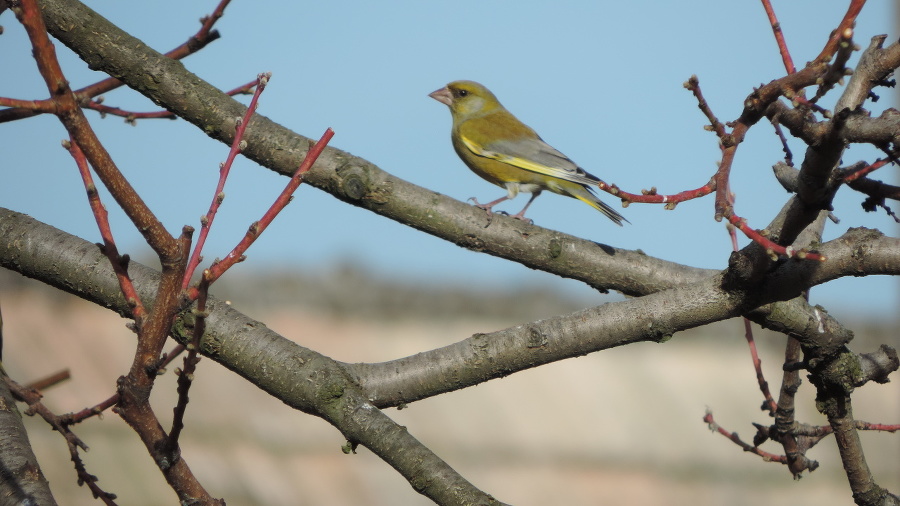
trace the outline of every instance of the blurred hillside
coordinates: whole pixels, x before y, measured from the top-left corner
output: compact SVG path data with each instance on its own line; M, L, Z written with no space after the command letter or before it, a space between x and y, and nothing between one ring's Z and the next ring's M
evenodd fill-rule
M412 320L443 320L460 318L499 319L522 322L569 312L606 301L621 300L621 296L597 295L591 302L533 285L487 287L445 283L439 284L426 280L396 279L377 275L351 263L343 262L321 272L298 272L290 267L251 272L234 272L223 278L212 290L216 296L255 310L284 306L304 309L339 317L375 318L381 321Z
M796 482L781 465L765 463L709 431L700 419L709 407L719 423L749 440L755 432L750 422L771 422L758 408L761 401L739 321L729 321L677 335L665 344L642 343L545 366L386 412L478 486L502 500L519 505L567 504L692 505L848 505L853 503L831 438L809 452L822 468ZM486 332L612 300L614 295L582 300L526 285L491 291L375 277L358 268L346 265L314 273L281 270L252 274L233 272L214 292L288 338L339 360L372 362L401 357L461 340L476 332ZM428 505L397 473L362 447L357 455L343 455L341 434L322 421L289 409L210 360L202 360L191 395L183 453L206 487L232 505ZM73 411L98 402L112 393L116 378L129 367L134 339L118 315L4 270L0 271L0 301L4 322L4 365L15 379L26 382L69 367L73 379L46 392L46 404L58 412ZM121 505L173 504L176 500L134 436L119 418L111 413L78 426L76 431L91 447L84 460L103 488L119 495ZM32 442L60 505L98 505L86 489L78 487L62 438L37 419L25 418ZM862 436L871 467L883 486L900 491L900 435L865 432ZM860 388L853 402L858 419L895 424L900 420L899 381ZM855 351L869 351L873 344L887 343L900 347L897 321L853 322ZM783 337L756 329L764 366L773 389L779 384ZM161 376L152 402L167 428L175 399L174 374ZM798 417L802 421L821 425L825 420L815 411L811 389L805 380L799 394Z

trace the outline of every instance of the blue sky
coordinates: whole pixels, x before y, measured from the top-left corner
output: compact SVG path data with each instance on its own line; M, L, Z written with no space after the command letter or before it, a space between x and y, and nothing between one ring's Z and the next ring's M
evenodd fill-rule
M736 119L751 88L785 73L760 1L727 2L701 0L677 2L472 2L234 2L216 27L224 37L184 61L187 68L223 90L235 87L268 70L274 74L258 112L304 135L317 139L328 126L337 132L331 145L367 159L394 175L461 200L474 196L485 202L504 193L471 173L457 158L449 143L450 112L426 94L455 79L473 79L490 86L507 108L587 170L631 192L652 186L667 194L697 187L708 181L719 157L716 137L702 129L705 119L682 83L695 73L713 110L724 121ZM313 188L302 186L293 202L250 252L241 269L278 266L317 270L342 261L356 261L386 276L493 287L546 286L605 301L579 284L455 246L341 202ZM174 233L187 223L196 226L215 188L218 167L228 149L182 121L143 120L135 127L88 112L88 117L123 171ZM724 268L732 246L723 224L714 221L712 197L681 204L674 212L643 204L620 210L632 223L621 229L581 202L546 193L528 211L537 224L596 241L700 267ZM0 125L3 180L0 203L91 241L99 240L74 164L59 144L66 134L55 118L46 116ZM732 180L738 212L756 228L764 227L788 197L770 174L782 151L770 125L754 126L738 153ZM286 180L239 157L226 190L226 200L206 249L206 258L224 256L248 226L262 214ZM178 8L151 3L92 1L89 6L158 50L167 52L197 30L197 20L215 7L213 0L181 3ZM797 67L814 58L845 11L847 2L793 0L774 3ZM900 301L897 281L883 277L841 280L813 290L810 298L838 316L893 315ZM6 31L0 38L0 95L26 99L47 97L22 29L8 11L0 20ZM898 226L883 213L864 213L859 205L863 198L844 188L835 202L841 224L827 226L826 239L837 237L851 227L865 226L896 234ZM870 2L858 19L856 41L864 47L875 33L895 34L889 2ZM65 72L76 89L102 78L57 43ZM149 100L125 88L106 94L106 104L138 111L156 110ZM119 212L112 212L114 232L123 251L142 251L139 238ZM878 157L872 150L852 148L844 157L846 163ZM897 169L889 166L874 177L897 184ZM884 92L881 102L867 105L876 113L895 102ZM516 213L527 200L522 196L502 208ZM792 143L796 160L802 157L803 145Z

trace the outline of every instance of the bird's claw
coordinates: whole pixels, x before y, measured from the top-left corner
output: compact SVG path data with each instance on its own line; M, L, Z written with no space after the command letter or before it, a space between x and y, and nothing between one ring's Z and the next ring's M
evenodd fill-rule
M472 202L475 207L483 210L486 212L488 220L484 228L487 228L492 223L493 215L492 206L485 205L479 203L475 197L471 197L467 199L467 202Z

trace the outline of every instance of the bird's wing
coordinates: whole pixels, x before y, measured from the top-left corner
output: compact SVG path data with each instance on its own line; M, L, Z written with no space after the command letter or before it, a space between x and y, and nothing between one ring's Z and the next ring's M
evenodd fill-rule
M464 145L476 155L489 158L533 172L577 183L588 185L596 185L600 180L579 167L566 156L539 138L530 138L512 141L507 140L491 142L483 146L464 136L460 136Z

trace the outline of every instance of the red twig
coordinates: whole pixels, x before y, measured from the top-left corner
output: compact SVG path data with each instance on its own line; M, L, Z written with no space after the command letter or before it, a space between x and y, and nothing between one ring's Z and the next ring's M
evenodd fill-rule
M698 77L693 75L684 83L684 87L693 93L700 109L710 122L708 129L714 132L720 139L724 139L726 136L725 128L712 111L701 90Z
M762 450L741 440L737 433L728 431L724 429L715 421L711 412L707 411L702 420L709 425L710 430L717 432L729 439L736 444L741 447L744 451L752 453L761 457L766 461L778 462L783 464L787 464L787 460L785 456L773 454Z
M93 180L86 158L77 143L71 139L63 145L69 152L75 161L87 192L89 203L98 226L103 243L101 250L109 260L118 280L121 291L132 310L132 314L138 329L146 315L146 311L128 274L127 269L129 261L128 255L119 255L111 230L106 209L100 200L99 194Z
M770 414L774 416L777 405L772 396L762 370L761 364L752 329L751 322L746 318L742 318L744 324L745 336L749 346L754 367L758 383L761 391L764 397L764 405L769 410ZM735 227L729 225L728 228L732 243L733 251L738 251L739 249Z
M829 61L838 49L841 43L849 40L852 36L852 32L856 19L867 0L851 0L850 4L847 11L836 29L831 34L828 41L816 59L815 62L825 62Z
M87 101L82 107L99 112L102 119L107 115L117 116L125 118L125 122L135 126L137 119L176 119L177 117L171 112L164 110L148 112L136 112L124 110L120 108L104 105L99 100Z
M233 162L242 149L243 137L250 120L256 109L259 97L264 90L272 73L264 73L258 75L256 82L256 90L243 118L238 120L234 139L226 161L221 164L219 180L211 203L208 212L201 221L201 230L188 264L181 287L186 290L201 259L202 250L218 209L225 197L224 190L225 183L230 172Z
M855 420L855 425L857 429L864 430L873 430L889 432L895 432L900 430L900 424L882 424L870 423L859 420ZM832 426L827 426L830 428Z
M4 97L0 97L0 106L30 110L39 113L55 113L56 109L55 105L52 100L26 100Z
M782 32L781 27L769 0L762 0L762 3L768 17L771 26L787 73L792 74L796 72L796 69L793 63Z
M627 205L633 202L640 203L665 204L666 209L673 210L678 203L707 195L717 190L717 181L715 177L706 184L698 188L668 195L659 195L655 186L648 190L642 190L640 194L636 194L623 191L614 184L608 184L602 181L597 185L600 190L605 191L622 199L623 204ZM698 106L711 123L705 127L716 134L723 143L731 137L726 133L725 127L712 111L704 97L700 88L697 75L693 75L684 83L684 87L692 92L698 102Z
M766 406L770 414L774 416L777 405L772 396L762 370L761 366L761 362L755 342L751 322L746 318L742 318L744 324L745 336L749 346L754 367L757 379L761 392L764 397L764 406ZM738 251L739 249L735 227L729 225L728 228L732 243L733 251Z
M748 238L764 247L769 255L774 258L778 256L785 256L789 258L796 258L823 261L828 260L825 256L819 253L809 251L805 249L797 250L790 246L785 247L774 242L767 238L758 231L752 229L746 225L746 220L736 215L732 214L727 217L729 222L744 233Z
M749 238L763 246L772 257L782 256L820 260L826 259L822 255L804 250L795 251L790 247L780 246L747 226L745 220L734 214L733 199L729 186L730 174L737 149L752 124L744 120L744 115L734 123L731 132L727 131L725 125L717 118L703 95L697 77L692 75L684 84L685 88L692 92L702 113L706 116L710 123L706 128L716 134L719 139L722 157L716 172L707 184L699 188L671 195L658 195L655 188L643 191L640 195L624 192L616 186L600 182L599 188L621 198L626 205L631 202L648 203L665 203L667 209L672 209L677 203L707 195L715 191L714 210L716 220L726 219Z
M334 134L332 129L328 128L321 138L315 144L311 146L306 156L284 189L269 209L260 220L251 224L243 239L223 260L214 263L210 267L210 284L216 280L233 265L244 259L244 254L249 247L268 226L277 215L290 201L293 193L302 182L303 175L311 169L314 163ZM198 290L195 286L188 291L188 296L192 299L196 299L198 295Z
M118 394L115 394L91 407L82 409L82 410L66 415L73 424L81 422L93 416L102 416L102 413L108 409L116 405L119 399Z
M715 191L715 184L712 179L706 184L696 189L684 191L679 193L667 195L659 195L655 187L648 190L642 190L642 194L634 194L620 190L615 184L611 185L601 181L597 184L598 188L622 199L624 204L634 203L649 203L666 204L666 209L670 210L675 208L678 203L707 195Z
M773 398L761 367L761 363L755 341L751 324L747 318L743 318L745 330L745 337L749 346L756 375L760 390L764 398L764 409L768 410L773 417L778 406Z
M177 243L146 205L134 189L121 173L87 121L70 88L56 56L55 48L50 41L39 7L35 0L21 0L20 7L15 13L25 29L32 44L34 57L39 71L56 106L56 114L71 136L78 144L93 168L115 199L145 238L154 251L169 258L177 253Z
M207 45L220 37L219 33L211 28L221 18L230 0L221 0L211 15L201 17L201 28L184 43L166 53L165 56L172 59L182 59L202 49ZM109 78L74 92L81 98L94 97L122 86L124 83L114 78Z
M849 183L867 175L872 172L894 161L890 158L877 159L875 163L873 163L857 170L855 170L844 176L843 180L845 183Z
M120 108L109 106L102 104L102 96L94 100L89 100L83 103L83 107L89 109L97 111L101 114L101 118L108 114L125 118L126 122L134 125L138 119L176 119L177 117L174 113L164 110L145 112L136 112L124 110ZM258 79L250 82L225 92L227 95L232 96L239 94L246 94L257 85Z
M782 246L770 240L759 232L750 228L746 224L746 220L736 215L733 208L733 196L730 191L729 186L730 172L738 146L751 126L739 120L735 125L731 134L720 135L720 142L723 154L719 167L712 181L716 190L715 207L715 218L719 220L725 218L750 239L764 247L769 255L774 260L777 256L824 261L826 259L823 255L803 249L795 250L790 246ZM699 84L694 83L694 88L699 89ZM702 96L695 90L695 96L702 97ZM708 117L713 113L709 112Z
M25 388L32 389L39 391L42 391L47 389L71 378L71 374L68 368L43 378L34 381L25 386Z

